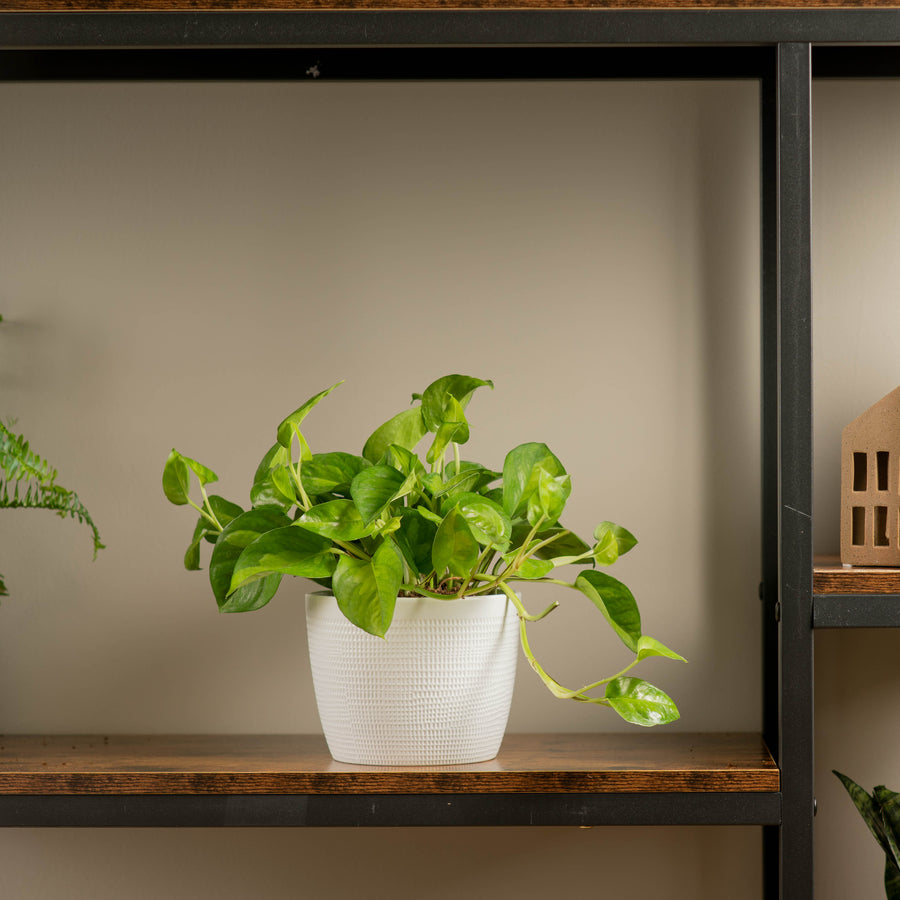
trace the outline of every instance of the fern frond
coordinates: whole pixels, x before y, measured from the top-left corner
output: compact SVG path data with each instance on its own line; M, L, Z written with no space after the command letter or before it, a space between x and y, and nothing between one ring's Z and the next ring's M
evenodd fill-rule
M88 511L75 492L56 484L57 470L32 450L24 437L12 431L10 425L0 422L0 484L0 508L27 508L52 510L61 517L74 519L88 527L92 533L94 559L99 550L104 548L99 532ZM0 575L0 596L8 592Z

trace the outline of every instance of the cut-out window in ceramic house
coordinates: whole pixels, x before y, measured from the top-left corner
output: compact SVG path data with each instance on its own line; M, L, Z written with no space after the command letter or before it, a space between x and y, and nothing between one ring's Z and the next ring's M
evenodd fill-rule
M900 388L896 388L844 428L842 435L841 476L841 561L847 565L870 566L900 566Z

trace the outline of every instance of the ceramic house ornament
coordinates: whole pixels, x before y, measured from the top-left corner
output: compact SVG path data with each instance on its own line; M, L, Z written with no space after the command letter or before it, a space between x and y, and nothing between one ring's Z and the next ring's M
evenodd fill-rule
M900 566L900 386L880 400L845 427L842 433L841 472L841 560L844 565L869 566Z

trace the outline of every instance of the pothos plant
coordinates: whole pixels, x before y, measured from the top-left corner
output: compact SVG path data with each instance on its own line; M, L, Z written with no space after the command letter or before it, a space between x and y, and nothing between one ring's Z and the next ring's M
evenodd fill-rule
M885 854L885 869L884 880L886 897L890 900L900 900L900 794L892 791L883 786L876 786L871 795L847 776L835 771L834 773L844 786L857 809L874 837Z
M163 469L163 492L173 504L191 506L200 514L184 560L187 570L200 569L200 544L213 543L208 577L221 612L242 612L260 609L272 599L285 575L306 577L331 591L346 619L372 635L387 636L398 596L432 597L447 600L503 592L518 613L522 648L531 666L555 696L610 707L630 723L647 726L672 722L680 716L675 704L661 689L628 674L641 660L655 656L684 661L682 657L642 631L639 609L631 590L603 570L638 543L632 533L609 521L600 522L588 543L560 522L571 491L571 479L559 459L542 443L523 443L507 453L501 472L461 457L460 449L470 438L465 408L476 390L493 382L464 375L448 375L433 382L405 409L374 430L360 452L312 452L300 427L312 409L339 385L316 394L278 424L275 443L262 458L253 477L248 510L206 489L218 476L201 463L173 449ZM621 672L570 690L546 673L530 649L525 624L542 619L558 606L558 600L537 614L529 613L512 587L519 582L550 583L575 592L600 612L634 658ZM557 577L557 568L577 567L573 580ZM431 436L423 462L415 451L426 436ZM196 480L199 498L190 496Z

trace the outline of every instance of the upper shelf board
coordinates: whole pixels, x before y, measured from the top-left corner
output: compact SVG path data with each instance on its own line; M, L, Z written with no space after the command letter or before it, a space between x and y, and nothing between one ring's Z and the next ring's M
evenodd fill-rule
M0 736L0 794L84 795L174 794L406 794L639 792L778 792L780 781L778 770L759 735L733 734L633 733L619 734L549 735L509 735L495 760L470 765L439 767L368 767L337 763L329 756L323 738L317 735L117 736Z
M653 9L828 9L893 8L900 7L900 0L0 0L0 10L12 12L101 12L124 11L156 12L171 11L260 11L392 9L430 9L441 10L464 9Z

